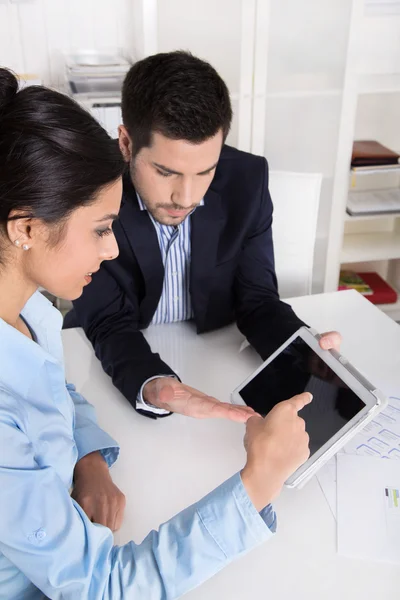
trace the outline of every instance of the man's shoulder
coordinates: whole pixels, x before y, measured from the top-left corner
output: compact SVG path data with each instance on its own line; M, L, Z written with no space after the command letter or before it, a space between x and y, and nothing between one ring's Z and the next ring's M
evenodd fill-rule
M267 162L264 157L240 150L228 145L224 145L222 149L219 161L218 166L224 169L228 169L230 168L234 170L238 169L244 169L248 168L261 170L265 170Z
M211 185L212 189L223 195L225 191L229 193L229 196L233 195L245 193L251 196L258 195L264 185L265 179L268 169L267 160L263 157L239 150L228 145L224 145L220 157L214 179Z

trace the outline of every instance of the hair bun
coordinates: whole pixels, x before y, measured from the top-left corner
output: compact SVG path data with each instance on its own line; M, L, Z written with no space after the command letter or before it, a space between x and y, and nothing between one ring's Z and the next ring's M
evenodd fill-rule
M3 111L6 106L12 102L16 95L18 91L19 85L18 81L15 75L9 70L4 68L0 68L0 111Z

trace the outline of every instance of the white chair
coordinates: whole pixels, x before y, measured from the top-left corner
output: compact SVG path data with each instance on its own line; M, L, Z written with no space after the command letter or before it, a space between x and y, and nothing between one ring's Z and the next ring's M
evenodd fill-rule
M311 294L315 243L316 239L317 223L322 174L271 171L269 175L269 189L274 207L273 222L273 235L275 255L275 263L280 296L286 298Z

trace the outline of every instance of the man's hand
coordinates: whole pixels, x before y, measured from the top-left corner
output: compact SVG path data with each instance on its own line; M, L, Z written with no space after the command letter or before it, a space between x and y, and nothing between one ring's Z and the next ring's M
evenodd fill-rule
M322 334L319 340L319 344L322 349L327 350L333 349L340 352L340 346L342 341L342 337L340 333L335 331L331 331Z
M200 419L209 418L223 418L238 422L245 423L250 417L255 415L255 411L251 408L246 406L240 406L222 402L195 389L183 384L171 377L161 377L148 382L143 389L143 394L144 400L157 407L173 412Z
M309 448L309 437L305 430L305 421L298 416L298 412L312 401L312 395L308 393L303 393L288 400L278 403L264 419L256 416L248 420L244 442L247 453L247 462L241 474L243 483L256 509L260 511L278 496L285 481L292 473L308 459L310 453Z
M76 465L74 472L74 485L72 497L81 507L92 522L104 525L114 531L118 530L122 523L126 503L124 495L112 481L107 464L99 452L94 452L82 458Z

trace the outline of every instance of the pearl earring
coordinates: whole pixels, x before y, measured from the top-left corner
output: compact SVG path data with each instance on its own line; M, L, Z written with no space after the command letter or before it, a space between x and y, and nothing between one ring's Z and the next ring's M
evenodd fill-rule
M25 243L22 247L24 251L27 251L29 248L30 247L26 244Z
M20 242L17 238L17 240L15 240L14 244L16 245L14 246L18 246L16 247L20 246Z

